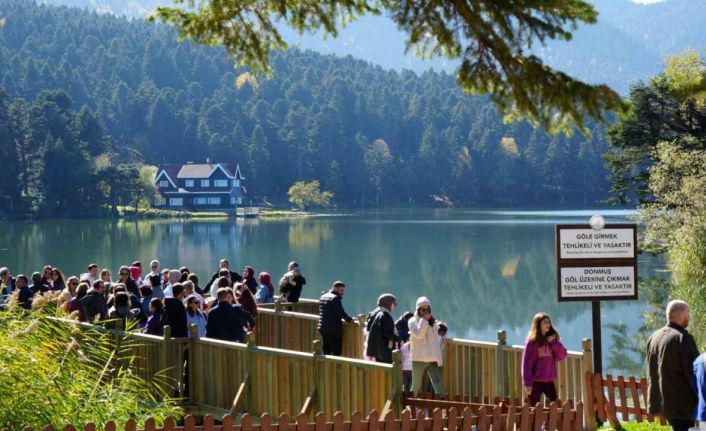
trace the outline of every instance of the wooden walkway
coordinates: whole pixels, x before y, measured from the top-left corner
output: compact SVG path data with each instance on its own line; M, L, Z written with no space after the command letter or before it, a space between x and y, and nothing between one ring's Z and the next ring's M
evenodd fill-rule
M175 392L183 394L184 351L188 352L189 363L190 411L199 415L210 414L218 416L247 412L258 415L268 412L287 413L291 418L303 413L313 419L314 413L320 411L330 417L341 410L348 421L355 411L401 412L401 355L396 351L394 364L381 364L363 360L363 321L344 325L344 357L322 355L317 329L318 317L312 314L315 301L309 300L296 304L273 304L272 308L260 307L255 334L249 334L247 345L203 338L171 338L169 328L165 328L164 338L141 334L131 334L130 348L135 357L134 365L141 376L148 380L166 377ZM524 399L520 369L523 346L507 346L504 331L499 331L497 343L447 338L444 351L443 380L448 397L464 399ZM584 339L582 352L570 352L566 360L560 363L557 383L560 399L578 402L592 399L592 388L583 376L592 372L591 342ZM595 415L587 410L583 421L588 429L595 429ZM90 330L94 326L65 320L66 324L81 330ZM115 330L116 342L127 335ZM308 312L288 311L287 308L297 309Z

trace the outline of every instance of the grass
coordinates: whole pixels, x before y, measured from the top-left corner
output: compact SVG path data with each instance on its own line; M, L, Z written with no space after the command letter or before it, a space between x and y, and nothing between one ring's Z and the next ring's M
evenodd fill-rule
M265 218L303 218L315 216L317 214L311 212L290 210L277 210L261 209L259 216Z
M120 218L141 219L204 219L225 218L229 217L229 213L223 212L211 211L211 212L169 210L150 208L138 208L136 213L133 207L118 206L118 213Z
M671 431L672 428L668 425L660 425L659 421L650 423L650 422L645 421L640 423L636 422L621 422L621 429L627 431ZM613 427L609 424L599 428L599 430L613 430Z
M28 314L16 308L0 313L0 397L5 407L0 410L0 428L21 429L28 426L34 429L42 429L48 425L60 430L67 424L97 423L99 430L106 421L111 420L122 423L133 417L139 423L151 416L160 424L168 417L180 418L183 413L176 400L167 395L163 375L148 381L139 376L132 347L137 342L128 333L118 348L112 333L95 330L86 331L64 325L49 318L58 312L55 307L47 306Z

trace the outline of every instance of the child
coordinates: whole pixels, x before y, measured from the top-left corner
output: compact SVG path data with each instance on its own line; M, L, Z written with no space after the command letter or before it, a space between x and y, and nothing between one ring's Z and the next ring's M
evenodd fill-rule
M402 357L403 379L403 393L406 394L411 392L412 374L411 348L411 344L409 341L405 341L401 348Z
M162 301L158 298L151 298L149 309L151 314L147 321L146 325L143 331L147 334L161 336L163 335L163 326L161 323L161 319L163 306Z
M443 366L444 349L445 345L446 336L448 329L447 325L443 322L440 322L439 325L438 333L440 340L441 351L442 357L442 363L439 364L440 368Z
M568 353L559 340L559 334L552 326L550 316L541 312L534 316L522 356L522 375L525 391L531 405L537 405L543 393L551 401L555 401L557 397L555 381L557 377L557 362L565 359Z

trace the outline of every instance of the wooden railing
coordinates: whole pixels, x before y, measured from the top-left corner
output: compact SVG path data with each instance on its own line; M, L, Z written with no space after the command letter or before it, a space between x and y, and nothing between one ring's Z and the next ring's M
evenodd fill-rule
M236 424L236 417L229 415L221 417L218 425L213 416L208 415L203 418L203 425L196 425L196 417L187 415L182 426L177 426L173 420L168 418L162 427L157 428L154 418L146 420L143 428L132 418L124 424L124 431L136 431L141 428L147 431L334 431L436 431L440 430L453 431L531 431L535 430L558 431L581 431L579 417L576 413L580 408L580 403L575 411L554 404L548 409L532 409L527 405L521 408L504 411L502 406L493 406L483 407L475 411L469 408L461 411L452 408L445 413L436 408L427 418L420 410L415 417L408 409L398 415L391 411L381 416L377 411L373 410L365 417L359 412L353 413L348 420L341 412L330 415L318 413L313 421L306 413L293 416L283 413L274 417L267 414L256 417L246 414L240 418L240 424ZM94 431L99 428L95 423L89 423L82 426L68 425L63 428L64 431ZM110 421L102 426L107 431L118 431L117 423ZM42 431L54 431L53 427L47 426ZM33 431L30 427L22 431Z
M274 303L258 304L258 309L274 309L279 306L284 311L289 311L318 316L319 310L319 300L302 298L297 302L293 303L284 302L280 302L278 297Z
M521 373L521 359L524 346L506 344L506 336L504 331L499 331L497 343L473 341L458 339L447 339L444 344L444 361L442 371L442 377L445 391L449 397L465 397L471 399L524 399L525 397ZM584 401L589 397L590 387L586 386L582 377L586 371L592 371L591 341L586 339L582 343L583 351L569 351L566 359L558 364L558 377L556 382L559 399L564 400ZM588 427L594 426L595 420L586 414L585 421Z
M321 355L318 340L314 345L315 353L302 353L273 348L256 346L254 334L249 334L248 345L217 340L192 338L189 345L190 401L199 407L201 411L221 414L245 411L256 414L267 412L284 412L291 415L321 411L331 416L337 411L343 411L348 419L353 411L366 411L371 409L400 411L399 390L394 389L401 385L401 357L393 364L382 364L359 360Z
M442 375L445 390L450 397L465 397L485 399L524 399L524 390L521 376L521 359L524 346L506 344L506 331L498 331L498 342L485 342L450 338L445 341ZM257 332L259 344L271 347L304 352L311 352L312 342L320 337L316 329L318 322L318 315L284 311L284 304L275 303L272 310L260 308ZM585 401L589 396L591 388L585 385L583 377L586 372L592 372L591 340L585 339L582 343L582 351L569 351L566 359L558 364L557 390L560 399L565 400ZM356 359L363 358L364 335L363 331L364 319L361 314L359 324L344 324L344 343L343 356ZM588 426L594 426L595 420L586 413L585 421ZM303 298L301 304L318 305L318 301Z
M319 339L318 326L319 316L315 315L287 311L277 303L275 309L259 308L256 327L255 331L259 345L263 346L302 352L312 352L312 342ZM363 359L364 333L363 334L364 320L351 323L343 322L343 347L342 356L357 359Z
M397 408L396 393L402 386L395 381L401 379L401 373L391 371L399 365L376 364L362 360L364 339L361 323L345 324L343 359L315 354L319 336L317 331L318 317L310 314L285 311L279 307L271 310L261 308L258 316L255 337L250 339L250 346L207 339L195 340L179 340L139 335L135 353L146 377L153 377L157 371L166 368L178 391L182 390L181 371L184 345L188 343L190 355L196 355L191 362L191 373L198 380L190 385L194 392L191 401L207 412L219 413L242 410L258 414L267 411L283 411L293 415L302 411L313 412L314 408L332 414L339 408L347 413L372 409ZM504 331L499 331L497 343L446 339L442 373L445 389L449 396L487 399L524 398L521 375L521 358L523 346L507 346ZM560 400L585 401L592 397L591 388L582 377L587 372L592 373L591 340L583 340L583 352L570 351L568 357L559 364L557 384ZM586 411L584 421L588 428L595 428L595 417Z
M615 378L609 374L604 379L600 373L593 374L585 373L585 384L592 388L592 396L588 397L586 402L587 410L595 412L599 419L604 422L609 421L615 429L621 429L620 420L625 421L632 420L638 422L659 420L662 425L666 424L665 418L659 415L648 414L647 410L648 394L648 383L646 378L639 378L619 376Z
M110 329L64 319L52 319L73 328L111 332L124 357L131 357L137 373L148 380L156 379L161 384L167 384L167 391L188 399L187 411L222 415L227 413L246 412L259 415L266 412L283 412L293 416L303 413L311 415L319 411L331 415L340 410L349 418L352 412L375 410L401 412L401 356L397 351L392 365L321 354L321 344L319 340L312 341L311 353L256 346L256 334L249 332L247 344L196 337L197 328L192 325L190 338L179 339L169 338L170 328L166 325L164 338L134 333L127 334L119 329ZM188 354L188 379L189 394L185 393L184 365Z

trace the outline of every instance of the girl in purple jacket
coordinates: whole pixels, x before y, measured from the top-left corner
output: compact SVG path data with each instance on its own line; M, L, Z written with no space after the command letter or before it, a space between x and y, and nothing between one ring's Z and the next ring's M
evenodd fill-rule
M522 359L522 375L525 391L531 405L536 405L540 400L542 393L551 401L555 401L558 397L555 382L557 376L557 362L563 360L567 355L567 351L559 340L559 334L552 325L550 316L545 313L541 312L535 315L526 341Z

